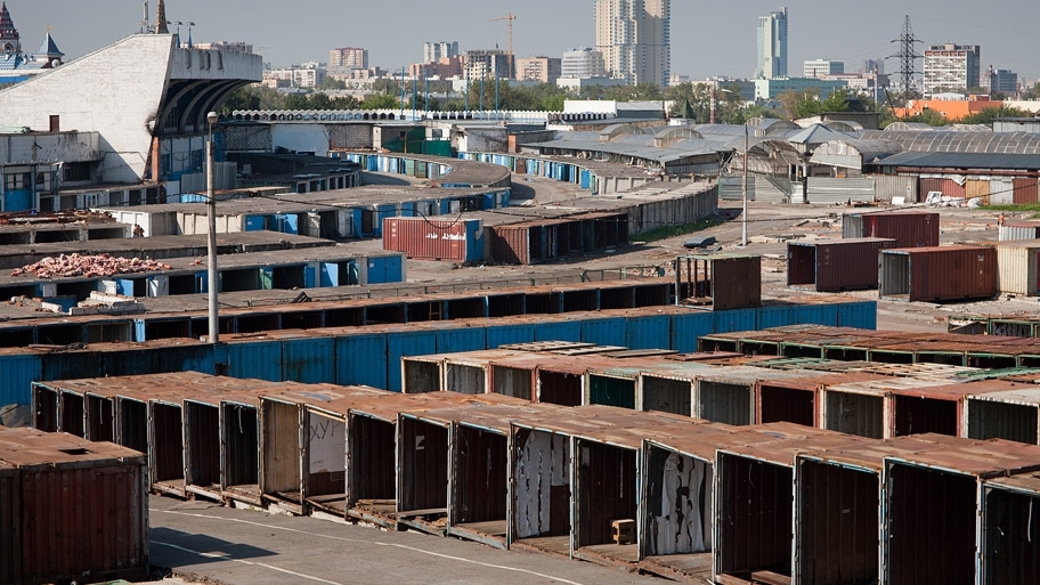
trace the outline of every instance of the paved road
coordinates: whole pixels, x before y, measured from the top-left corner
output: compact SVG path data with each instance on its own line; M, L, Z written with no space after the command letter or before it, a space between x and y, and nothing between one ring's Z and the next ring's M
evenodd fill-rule
M231 585L317 584L336 585L459 585L463 584L530 585L555 584L578 585L614 584L649 585L663 581L581 562L531 553L498 550L460 540L408 533L395 533L312 518L300 518L225 508L202 502L186 502L154 497L150 501L150 554L152 565L174 569L175 574Z

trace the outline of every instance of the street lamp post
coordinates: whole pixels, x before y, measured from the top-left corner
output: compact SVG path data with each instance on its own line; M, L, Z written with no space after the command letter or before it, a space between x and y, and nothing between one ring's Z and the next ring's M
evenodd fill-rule
M213 138L214 126L219 118L216 112L208 112L207 117L208 126L207 159L207 206L208 228L207 255L208 289L208 318L209 342L215 345L219 343L218 288L217 259L216 232L216 203L214 187L214 143Z
M749 143L749 129L745 120L744 131L745 135L744 154L742 185L742 246L746 248L748 245L748 185Z

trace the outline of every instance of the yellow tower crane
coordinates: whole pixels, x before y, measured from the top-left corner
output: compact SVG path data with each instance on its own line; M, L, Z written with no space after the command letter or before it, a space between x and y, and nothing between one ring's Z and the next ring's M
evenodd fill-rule
M515 62L513 50L513 21L515 21L517 17L511 13L510 13L505 16L490 19L490 22L504 21L508 21L508 55L509 79L516 79L514 68L515 68Z

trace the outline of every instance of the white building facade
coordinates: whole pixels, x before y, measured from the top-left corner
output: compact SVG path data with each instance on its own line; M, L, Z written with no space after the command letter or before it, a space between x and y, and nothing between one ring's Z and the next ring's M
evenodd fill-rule
M845 73L845 66L844 61L839 61L827 59L815 59L804 61L803 68L803 77L810 78L820 78L830 75L841 75Z
M606 72L603 53L594 49L586 47L572 49L563 53L561 60L561 77L573 79L586 79L606 76Z
M671 75L670 26L670 0L596 0L595 9L596 37L596 48L603 56L608 75L625 80L631 84L650 83L660 86L666 85Z
M781 7L780 10L759 18L757 38L757 50L758 60L755 77L759 79L765 79L782 78L788 76L788 11L786 7Z
M958 45L950 43L943 45L934 45L924 52L924 80L923 85L925 97L942 93L965 93L968 89L980 86L980 45Z

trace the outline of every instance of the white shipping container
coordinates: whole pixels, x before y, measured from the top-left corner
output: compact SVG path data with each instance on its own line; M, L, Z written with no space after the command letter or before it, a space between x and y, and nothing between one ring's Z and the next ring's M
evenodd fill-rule
M1040 279L1040 241L1022 241L1002 242L996 246L997 250L997 281L998 291L1002 294L1010 294L1026 296L1038 296L1038 279Z

